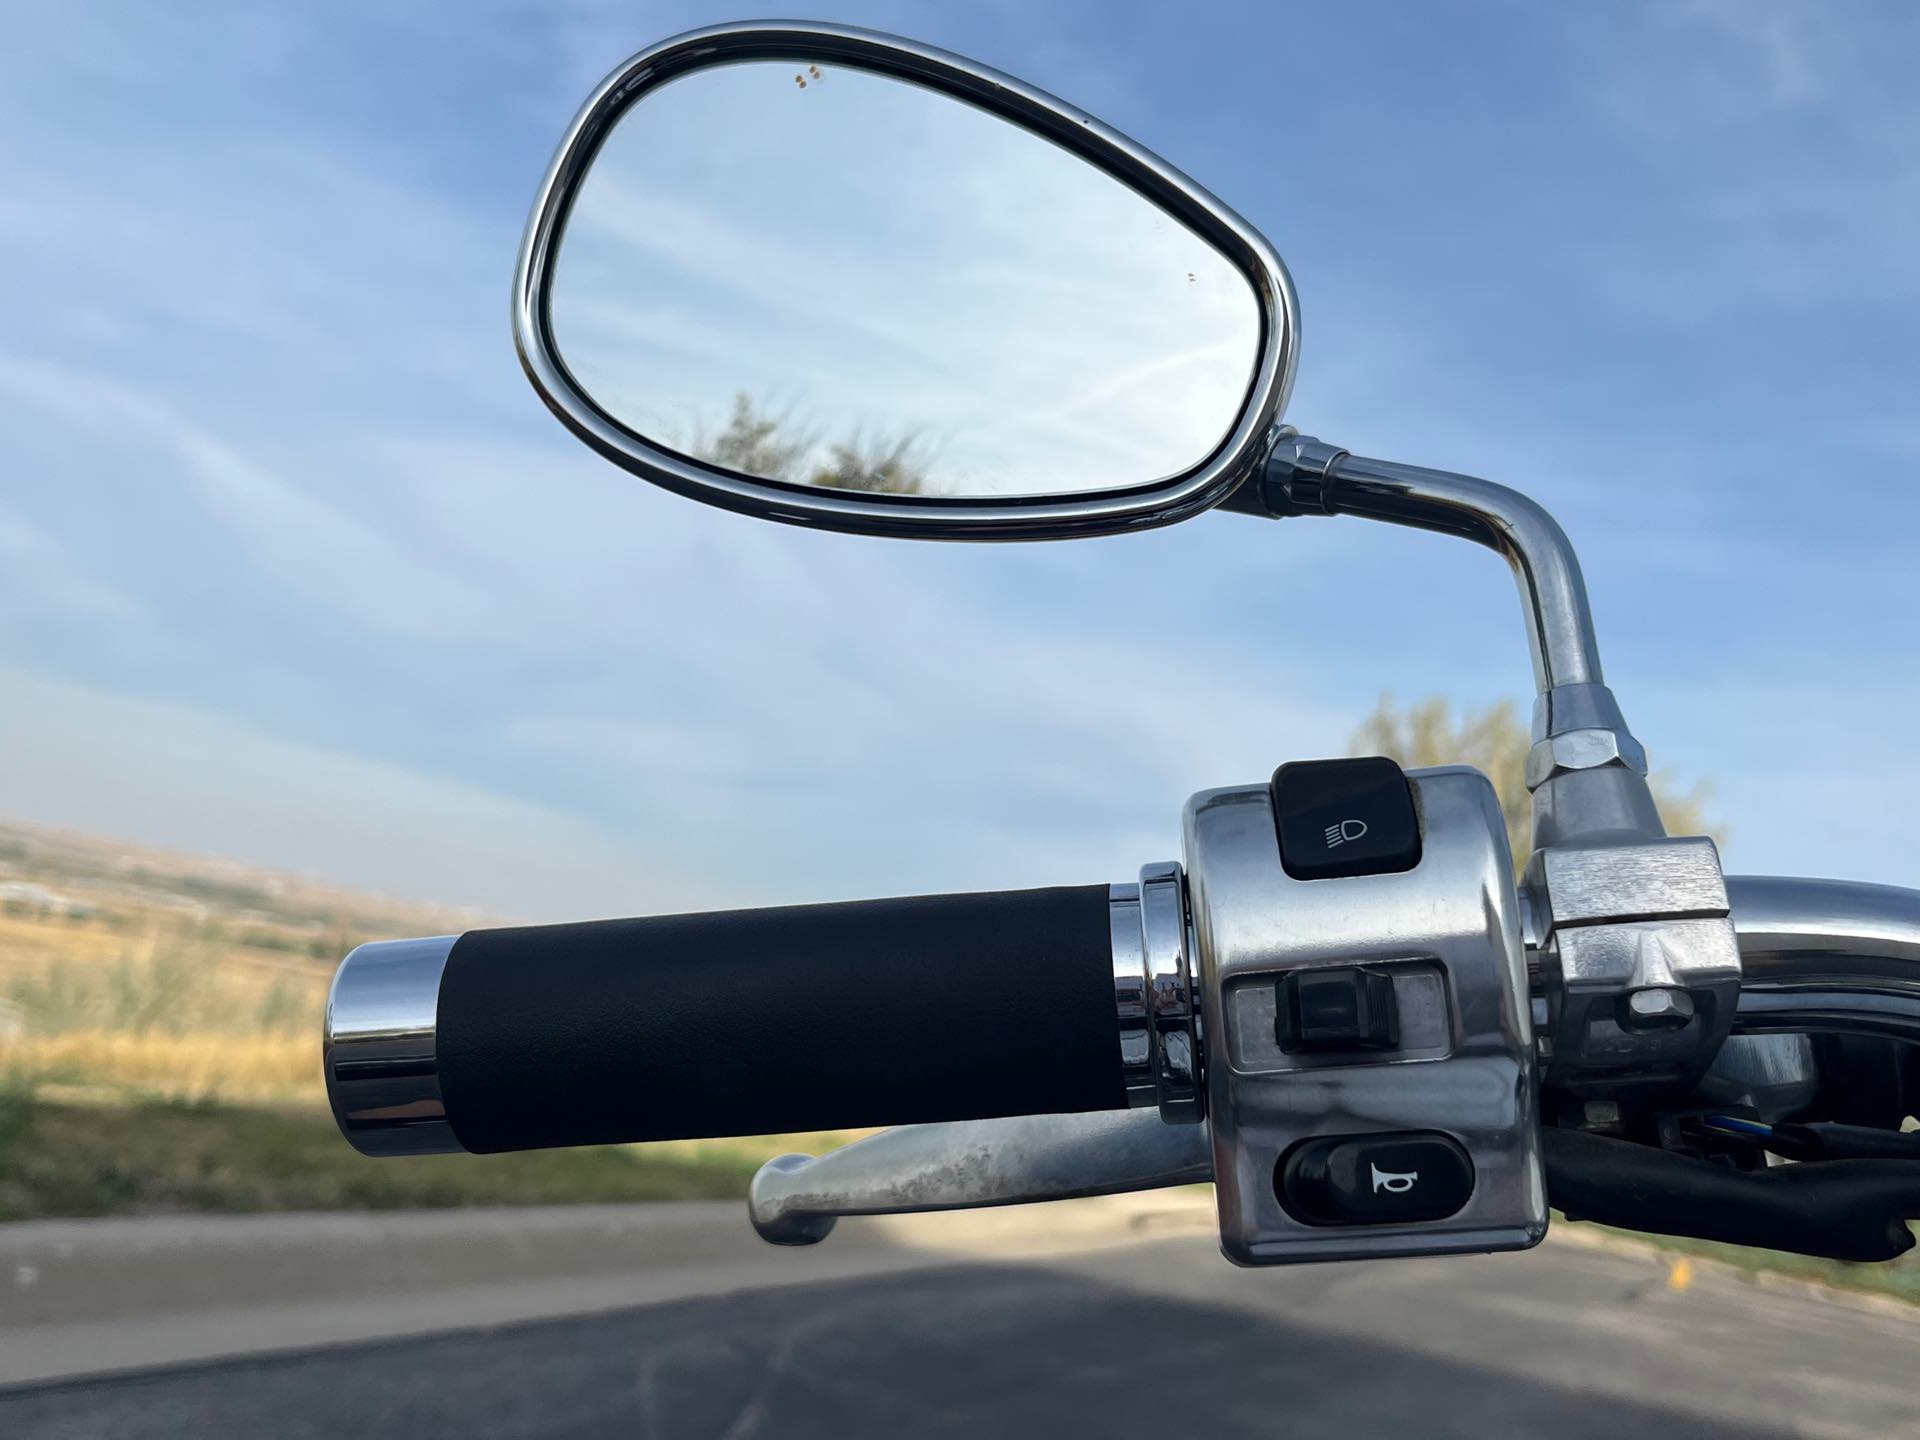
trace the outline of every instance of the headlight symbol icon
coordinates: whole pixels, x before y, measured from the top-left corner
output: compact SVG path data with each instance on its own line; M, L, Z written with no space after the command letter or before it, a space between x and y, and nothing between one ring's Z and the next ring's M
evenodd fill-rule
M1365 822L1357 819L1348 819L1326 828L1324 832L1325 843L1329 849L1361 839L1367 832L1368 828Z

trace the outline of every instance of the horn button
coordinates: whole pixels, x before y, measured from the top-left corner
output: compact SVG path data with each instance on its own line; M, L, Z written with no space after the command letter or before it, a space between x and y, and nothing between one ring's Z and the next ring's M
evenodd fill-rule
M1275 1186L1280 1202L1293 1217L1308 1225L1365 1225L1439 1220L1457 1213L1472 1195L1475 1179L1472 1162L1462 1145L1440 1132L1405 1132L1397 1133L1314 1137L1292 1147L1276 1167Z

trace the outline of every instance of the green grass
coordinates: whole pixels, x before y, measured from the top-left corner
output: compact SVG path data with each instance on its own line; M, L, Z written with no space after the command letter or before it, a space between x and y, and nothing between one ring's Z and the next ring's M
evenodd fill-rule
M1602 1226L1593 1226L1608 1233L1648 1242L1664 1251L1717 1261L1752 1275L1782 1275L1854 1291L1889 1296L1911 1303L1920 1303L1920 1247L1891 1262L1855 1263L1751 1248L1684 1237L1645 1234ZM1572 1224L1556 1214L1555 1226Z
M442 1156L376 1160L358 1155L341 1139L329 1115L304 1105L275 1108L158 1100L112 1105L54 1102L23 1087L0 1088L0 1220L162 1213L381 1209L742 1198L756 1165L773 1153L833 1141L834 1136L552 1150L500 1156Z

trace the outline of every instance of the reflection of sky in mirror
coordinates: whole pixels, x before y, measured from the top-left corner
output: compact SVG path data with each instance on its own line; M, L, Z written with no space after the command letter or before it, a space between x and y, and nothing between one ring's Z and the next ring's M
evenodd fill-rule
M756 61L699 71L646 96L615 125L581 190L556 259L551 313L558 351L587 394L630 429L691 454L709 451L742 395L803 449L780 478L809 479L841 444L871 453L905 440L931 494L1028 494L1137 485L1189 470L1217 446L1238 414L1258 351L1258 308L1246 279L1210 245L1137 194L1068 152L992 115L920 87L860 71Z

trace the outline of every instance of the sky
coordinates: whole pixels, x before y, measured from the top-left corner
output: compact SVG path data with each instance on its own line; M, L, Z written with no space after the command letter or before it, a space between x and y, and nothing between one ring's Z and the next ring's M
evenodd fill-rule
M1179 806L1195 789L1260 780L1282 761L1336 754L1382 692L1479 704L1531 694L1520 615L1504 565L1470 545L1360 522L1208 516L1151 534L1044 545L956 546L830 535L748 521L646 486L575 445L519 375L507 326L512 258L539 176L580 99L625 56L670 33L739 13L694 3L252 6L67 2L10 16L0 87L0 813L271 864L388 892L539 919L1122 878L1177 851ZM1730 869L1917 883L1920 509L1920 8L1893 3L1184 5L1005 3L842 5L828 14L969 53L1094 112L1218 192L1275 242L1300 290L1304 340L1290 421L1359 453L1468 471L1524 488L1554 511L1581 550L1610 682L1658 767L1713 784Z

